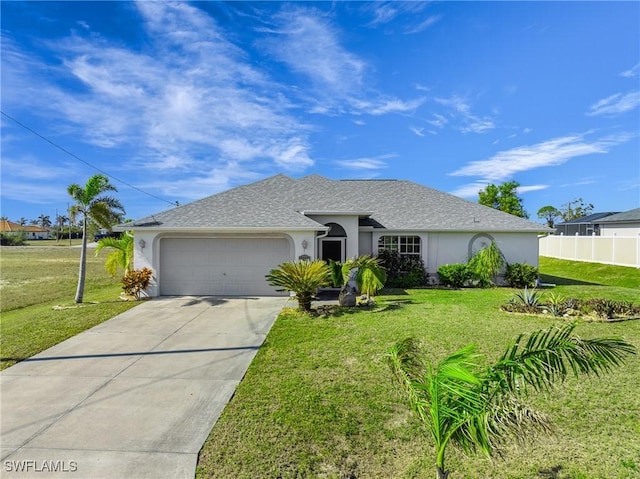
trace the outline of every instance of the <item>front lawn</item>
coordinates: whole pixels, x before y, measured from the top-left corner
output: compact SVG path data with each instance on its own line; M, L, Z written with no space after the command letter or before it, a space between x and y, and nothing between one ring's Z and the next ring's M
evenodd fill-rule
M511 315L498 309L515 291L507 289L467 289L458 291L436 290L395 291L378 298L378 306L372 310L355 310L319 319L290 310L284 310L201 451L196 477L253 477L402 478L435 476L430 440L408 409L391 380L381 355L396 341L411 335L421 338L435 361L472 342L493 361L517 334L560 324L558 319L533 316ZM640 378L640 357L634 356L624 366L601 378L572 379L551 395L533 397L534 406L551 415L558 430L556 436L519 448L513 447L504 458L493 461L479 456L466 457L451 448L447 459L452 478L640 478L640 395L636 394ZM640 347L640 320L615 323L581 323L575 331L584 337L617 335ZM592 287L597 296L637 301L638 290L622 285ZM560 285L552 290L566 296L575 296L580 284ZM550 276L561 277L555 270Z
M83 305L75 305L73 301L77 282L80 248L48 247L2 247L0 254L0 291L1 295L0 344L1 359L0 369L4 369L135 306L137 302L123 302L118 299L121 291L119 280L108 275L104 268L104 258L109 251L102 251L99 257L95 257L93 248L88 250L87 263L87 278Z

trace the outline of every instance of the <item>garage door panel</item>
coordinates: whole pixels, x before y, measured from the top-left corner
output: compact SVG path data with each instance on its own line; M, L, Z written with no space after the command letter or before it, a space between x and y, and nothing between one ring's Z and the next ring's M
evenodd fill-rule
M290 260L290 246L288 241L283 238L165 238L160 241L160 294L167 295L280 295L266 282L265 275L279 264Z

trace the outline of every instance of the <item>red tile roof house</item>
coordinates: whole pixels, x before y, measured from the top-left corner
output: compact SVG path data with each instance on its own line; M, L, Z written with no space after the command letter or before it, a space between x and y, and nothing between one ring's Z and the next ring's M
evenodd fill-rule
M49 230L36 225L22 225L6 220L2 220L0 223L0 232L4 234L12 234L17 235L23 232L25 235L25 239L29 240L40 239L49 239L51 234Z
M242 186L119 226L135 232L135 269L147 267L154 271L154 280L147 292L150 296L167 295L279 295L265 280L265 275L281 263L304 257L341 260L365 254L376 254L383 249L394 249L403 254L419 255L423 260L429 277L436 279L439 265L467 261L471 254L495 240L509 263L522 262L538 266L538 233L552 231L542 225L408 181L400 180L333 180L317 175L294 179L281 174L254 183Z

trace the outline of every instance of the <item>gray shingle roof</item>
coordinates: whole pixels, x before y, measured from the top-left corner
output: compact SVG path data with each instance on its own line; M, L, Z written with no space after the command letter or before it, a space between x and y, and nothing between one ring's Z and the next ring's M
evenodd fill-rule
M333 180L317 175L312 175L296 180L284 175L277 175L258 182L232 189L134 222L133 226L144 227L145 223L160 228L276 228L289 229L323 227L301 212L354 213L371 212L370 223L392 230L455 231L520 231L535 232L548 230L545 226L468 201L452 195L408 181L400 180Z
M636 208L628 211L612 215L600 220L601 223L616 222L640 222L640 208Z
M593 223L597 221L598 223L604 218L618 213L620 212L600 212L598 213L594 213L586 216L561 223L559 223L555 226L567 225L570 224L588 224Z

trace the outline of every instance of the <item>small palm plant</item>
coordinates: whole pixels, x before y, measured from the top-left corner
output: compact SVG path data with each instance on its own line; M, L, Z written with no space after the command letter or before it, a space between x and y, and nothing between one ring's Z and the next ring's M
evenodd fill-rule
M119 268L123 268L125 274L132 270L133 262L134 246L133 235L126 231L120 238L107 237L98 241L95 251L97 257L103 248L110 248L115 250L109 253L105 261L105 268L110 275L115 276Z
M368 300L371 295L375 295L379 290L383 288L386 280L386 273L379 259L366 255L361 256L348 260L342 267L344 282L346 282L352 269L358 268L355 280L360 292L366 295Z
M301 261L284 263L279 265L278 269L273 269L266 277L270 285L277 287L282 287L277 291L293 291L296 295L298 301L299 309L306 312L311 311L311 303L312 297L318 288L329 285L331 281L331 274L329 268L325 262L321 260L309 261L303 260Z
M468 263L469 269L478 280L479 287L488 287L494 285L500 272L506 264L506 259L494 240L490 245L480 250L471 257Z
M635 346L616 338L600 338L584 340L572 334L576 324L570 324L563 327L537 331L527 336L521 334L494 365L483 368L479 365L480 356L473 346L468 346L451 355L434 367L425 366L422 352L416 340L409 338L396 344L388 351L386 358L394 376L407 397L410 405L430 432L434 442L438 479L446 479L450 472L445 469L446 449L451 442L469 453L479 450L489 457L510 439L524 440L539 434L550 434L553 429L547 417L527 406L522 400L528 389L536 391L549 391L555 382L563 382L572 371L574 375L593 373L597 375L623 363L626 356L636 352Z

